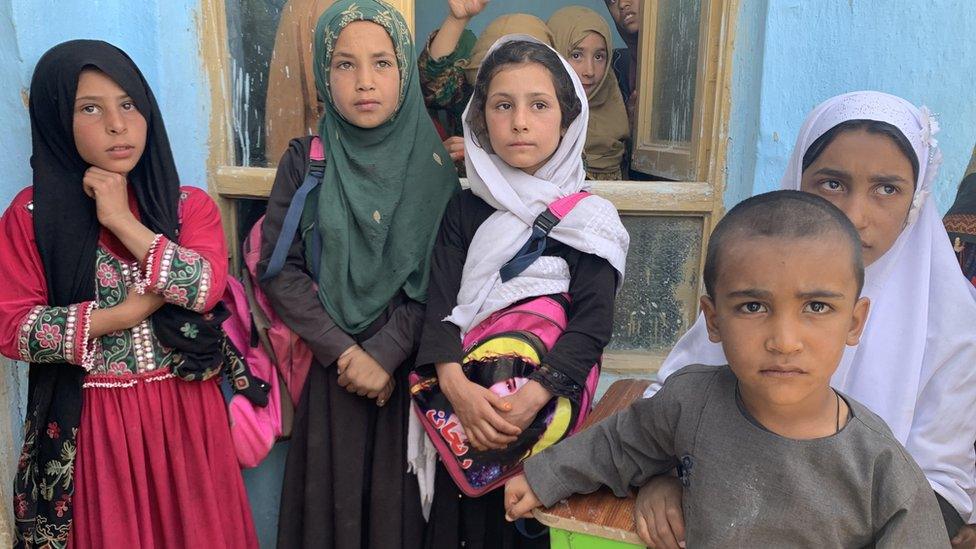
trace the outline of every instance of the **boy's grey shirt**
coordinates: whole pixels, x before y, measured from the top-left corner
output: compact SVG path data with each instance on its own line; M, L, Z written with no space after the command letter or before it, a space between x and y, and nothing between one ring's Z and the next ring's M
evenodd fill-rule
M630 487L644 485L651 477L669 472L682 461L683 503L688 547L948 547L948 537L935 496L919 467L893 436L882 419L845 394L852 413L849 423L833 436L811 440L791 440L768 431L749 416L736 397L736 379L729 367L689 366L670 376L660 391L651 398L639 400L621 412L525 461L527 481L544 505L550 506L574 493L589 493L606 484L618 496L626 496Z

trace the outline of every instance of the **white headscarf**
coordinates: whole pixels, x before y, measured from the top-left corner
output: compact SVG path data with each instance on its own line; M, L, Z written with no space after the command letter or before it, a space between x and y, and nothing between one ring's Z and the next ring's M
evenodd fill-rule
M469 246L456 306L446 320L460 327L463 335L492 313L528 297L565 292L569 289L569 269L563 259L543 256L518 276L503 284L498 273L530 237L535 219L553 202L563 197L588 189L582 157L586 136L589 109L585 91L573 68L560 56L564 68L571 78L582 107L581 112L567 129L552 157L532 175L509 165L497 155L488 153L474 136L469 124L471 102L463 114L466 170L471 191L497 210L477 230ZM581 201L550 233L550 237L580 251L604 258L618 271L618 287L623 278L630 238L613 205L602 197L590 196ZM514 34L501 37L490 49L488 55L505 43L518 40L543 43L527 35Z
M495 154L490 154L477 142L469 125L470 102L463 115L466 167L471 191L497 210L481 224L469 245L456 306L445 320L459 326L462 336L492 313L525 298L567 292L570 281L569 267L562 258L542 256L515 278L503 283L498 270L516 254L529 237L535 220L553 201L590 188L585 178L582 156L587 131L588 105L585 91L578 77L566 60L559 56L564 68L571 78L583 110L570 125L552 157L532 176L510 166ZM618 272L618 289L623 279L629 236L612 204L603 198L590 196L580 201L548 235L578 250L605 258ZM417 474L424 517L428 517L433 498L436 451L419 422L416 413L410 413L407 458L409 470ZM485 57L506 42L518 40L544 44L529 35L513 34L504 36L495 42Z
M804 153L815 140L835 126L848 120L863 119L886 122L898 128L911 144L919 162L919 174L907 224L893 246L867 269L863 294L871 300L869 318L858 346L847 348L831 385L861 402L883 418L923 470L931 485L970 523L975 522L976 470L976 305L969 282L963 277L934 203L928 198L942 158L933 135L939 126L925 107L918 109L901 98L878 92L863 91L844 94L823 102L808 115L799 135L780 188L799 191ZM727 364L721 345L709 341L702 316L679 341L658 372L660 381L687 364Z

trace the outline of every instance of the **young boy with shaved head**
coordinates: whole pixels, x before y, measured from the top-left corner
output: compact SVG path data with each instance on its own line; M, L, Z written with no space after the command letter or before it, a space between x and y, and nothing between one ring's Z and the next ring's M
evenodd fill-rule
M864 278L859 235L846 216L829 202L809 193L779 191L752 197L733 208L716 227L709 242L704 273L706 295L700 299L711 341L720 342L730 365L719 368L691 365L669 377L658 393L526 461L524 474L508 482L505 497L508 519L526 516L538 505L550 506L573 493L589 493L606 484L620 497L653 477L676 468L683 487L688 547L946 547L948 540L936 499L919 467L893 436L883 420L856 401L832 389L829 384L846 348L857 344L868 314L869 300L859 297Z

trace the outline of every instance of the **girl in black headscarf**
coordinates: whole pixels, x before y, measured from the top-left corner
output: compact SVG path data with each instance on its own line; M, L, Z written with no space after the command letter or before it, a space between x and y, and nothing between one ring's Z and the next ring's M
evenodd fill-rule
M127 54L104 41L76 40L53 47L39 61L30 87L33 185L20 192L0 220L0 353L30 363L29 391L22 452L15 481L14 511L20 547L255 547L256 539L244 488L233 450L223 398L214 377L222 362L220 322L226 316L219 305L228 269L218 210L203 190L180 186L162 119L151 89Z

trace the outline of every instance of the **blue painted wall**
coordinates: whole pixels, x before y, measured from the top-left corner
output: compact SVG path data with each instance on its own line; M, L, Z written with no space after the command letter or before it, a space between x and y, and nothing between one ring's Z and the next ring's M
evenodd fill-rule
M606 18L613 34L616 48L625 47L610 18L603 0L492 0L481 14L471 20L469 28L478 34L497 17L504 14L519 12L535 15L545 21L559 8L569 5L578 5L588 7ZM431 32L439 27L449 12L446 0L415 0L417 7L415 25L420 48Z
M138 5L122 0L58 1L56 5L44 0L17 0L6 3L7 11L0 7L0 62L5 70L0 87L0 118L4 124L4 145L0 151L0 164L4 169L5 178L0 184L0 197L5 204L18 189L31 183L28 161L30 149L29 125L21 91L26 93L36 61L49 47L66 40L81 38L96 38L108 40L126 51L141 68L155 93L164 117L183 184L205 187L207 148L209 125L209 89L199 53L197 23L198 2L194 0L141 0Z
M20 48L16 37L12 14L13 10L11 0L0 0L0 71L4 76L0 81L0 119L5 130L0 133L0 166L5 176L0 182L0 203L6 205L13 197L17 189L30 183L27 163L30 153L29 126L25 107L21 93L24 83L21 73Z
M968 30L976 27L976 13L971 0L894 0L883 2L861 0L833 1L791 0L742 1L735 52L729 173L725 198L727 208L750 194L777 188L804 117L820 101L843 92L864 89L875 89L892 93L929 108L939 116L942 132L937 136L944 155L944 164L933 194L942 212L950 205L976 142L976 89L973 78L976 73L976 44Z

